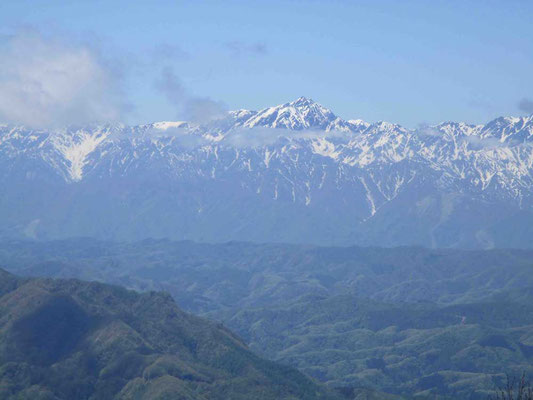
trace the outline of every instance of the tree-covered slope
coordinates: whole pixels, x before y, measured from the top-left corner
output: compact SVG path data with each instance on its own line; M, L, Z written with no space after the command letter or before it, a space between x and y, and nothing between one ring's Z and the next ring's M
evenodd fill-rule
M482 399L509 374L520 375L524 370L532 374L533 357L533 252L521 250L468 251L460 250L431 250L420 248L334 248L272 244L231 243L210 245L190 242L148 241L133 243L114 243L80 239L54 242L0 242L0 264L22 274L97 279L143 290L165 289L185 309L222 322L241 337L251 348L267 358L295 367L335 387L365 387L405 395Z
M295 370L260 358L251 353L242 342L222 326L181 311L168 294L152 292L141 294L118 287L75 280L20 279L0 270L0 399L99 399L333 399L337 397Z
M227 324L242 335L252 348L277 360L297 367L308 374L335 386L374 387L389 392L423 396L438 395L442 398L486 399L496 384L500 385L506 373L517 377L524 372L533 376L533 308L532 304L511 302L505 299L441 307L430 304L389 304L347 296L326 297L309 295L287 305L270 308L266 307L242 311L231 317Z

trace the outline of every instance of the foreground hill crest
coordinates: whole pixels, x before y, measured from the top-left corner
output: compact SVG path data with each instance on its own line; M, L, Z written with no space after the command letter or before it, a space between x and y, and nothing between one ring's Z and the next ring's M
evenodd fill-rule
M155 292L141 294L118 287L75 280L20 279L0 269L0 346L1 372L0 398L5 399L100 399L104 400L209 399L338 399L336 395L295 370L261 359L250 352L242 342L222 326L191 315L180 310L169 295Z

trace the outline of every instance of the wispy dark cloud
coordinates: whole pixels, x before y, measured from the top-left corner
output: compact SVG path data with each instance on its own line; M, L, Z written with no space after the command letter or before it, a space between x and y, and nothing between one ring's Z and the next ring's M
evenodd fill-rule
M208 97L201 97L192 95L188 92L175 72L173 68L169 67L164 67L161 72L155 83L155 88L166 97L170 103L178 107L178 115L187 120L199 123L206 123L222 117L226 115L227 109L224 103L219 101L214 100Z
M518 103L518 109L523 112L530 114L533 114L533 100L529 98L522 98Z
M36 31L26 30L0 38L0 50L3 54L0 58L0 121L25 125L37 128L48 128L79 124L118 121L130 110L121 88L119 70L103 59L96 49L90 46L71 43L59 38L46 36Z
M208 97L189 97L185 103L184 112L185 117L190 121L202 123L208 122L222 118L227 114L227 108L223 102L214 100Z
M175 73L173 68L169 67L164 67L155 82L155 88L164 95L169 102L175 105L180 105L186 100L187 94L185 89L180 80Z
M476 109L481 110L488 113L493 113L497 109L491 100L481 96L476 96L469 101L469 106Z
M268 48L266 44L261 42L248 43L241 41L233 41L225 43L225 47L230 51L230 53L236 56L247 55L264 55L268 53Z

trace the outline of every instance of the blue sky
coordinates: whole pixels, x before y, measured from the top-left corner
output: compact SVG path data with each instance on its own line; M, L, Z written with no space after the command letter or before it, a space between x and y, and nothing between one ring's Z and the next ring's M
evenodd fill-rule
M122 118L131 123L176 119L184 114L161 88L163 71L171 71L179 88L189 97L209 99L230 109L243 108L256 109L289 101L301 96L311 97L344 118L361 118L368 121L386 120L413 127L420 123L437 123L446 119L479 123L501 115L520 115L529 111L528 103L520 100L533 98L533 1L502 1L421 1L276 1L74 1L4 0L1 7L0 30L3 40L26 30L36 31L47 40L61 41L70 46L90 46L120 86L120 94L130 106Z

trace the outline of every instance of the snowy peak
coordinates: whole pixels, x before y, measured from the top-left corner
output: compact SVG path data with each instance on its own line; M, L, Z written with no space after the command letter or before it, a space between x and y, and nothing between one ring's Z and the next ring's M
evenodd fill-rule
M292 106L295 107L309 107L317 104L314 100L310 99L307 98L302 96L295 100L287 104Z
M80 182L101 164L108 165L110 174L128 170L141 161L154 166L154 160L168 163L168 170L178 174L192 166L184 161L213 157L224 159L217 151L227 151L228 164L202 173L206 176L217 176L217 171L234 168L245 160L244 154L252 148L258 154L262 154L259 164L267 166L279 159L288 168L298 168L307 165L304 154L323 157L342 168L360 168L366 171L378 165L393 165L400 162L408 162L420 168L430 166L432 173L443 174L443 182L451 182L455 179L468 180L473 186L492 187L497 183L518 199L523 187L533 188L533 146L528 145L533 141L533 117L502 117L483 125L448 122L433 126L424 126L414 130L406 129L399 125L383 121L370 124L361 120L344 121L327 108L309 98L301 97L293 101L256 111L242 109L229 112L226 118L204 125L181 121L165 121L130 127L119 125L91 126L51 132L36 132L25 128L4 126L0 127L0 159L15 159L20 155L41 159L58 171L69 182ZM254 171L254 162L250 157L245 167L249 172Z
M361 119L352 119L347 121L347 123L351 126L352 130L357 131L363 131L367 129L371 124Z
M514 225L517 215L532 215L523 221L527 230L533 222L533 117L502 117L483 125L449 122L410 130L389 122L367 123L361 120L344 120L311 99L302 97L297 100L258 111L240 110L229 112L227 117L203 125L180 121L166 121L137 126L110 125L81 127L50 131L0 125L0 187L20 197L19 187L27 188L27 193L43 193L41 216L54 215L57 196L64 196L73 207L65 210L66 215L92 216L95 209L113 211L124 205L114 191L101 190L103 185L115 185L132 196L130 215L142 215L135 230L142 233L150 226L147 236L163 237L185 225L178 237L218 241L246 238L261 241L280 240L267 233L254 236L257 232L271 232L272 215L288 225L286 240L299 242L311 232L318 232L315 239L321 243L339 234L342 244L352 244L361 238L382 242L384 236L390 245L419 243L430 246L491 246L499 239L492 227L504 220ZM129 220L109 214L95 230L92 220L80 231L85 222L75 221L65 232L85 235L109 231L107 220L116 221L116 232L129 224ZM8 202L3 204L13 216L36 215L34 201ZM18 235L35 230L33 222L22 218L12 224ZM421 243L419 235L404 239L406 232L422 230L426 236ZM55 235L58 228L42 226L41 233ZM209 238L197 236L198 232L215 232ZM226 232L230 225L233 234L217 233L220 226ZM504 225L505 233L515 230L512 225ZM85 204L88 213L80 212L79 204ZM251 220L242 222L243 209ZM168 220L168 225L159 229L158 225ZM243 231L245 224L254 230Z
M496 138L501 142L524 142L533 140L533 116L524 116L522 117L501 117L494 120L485 125L480 133L481 138Z
M245 122L243 126L249 128L258 127L281 128L293 130L315 129L318 130L330 130L338 119L332 111L326 108L310 99L301 97L294 101L276 106L263 109L258 112ZM340 124L338 120L336 125L348 125L346 123Z

